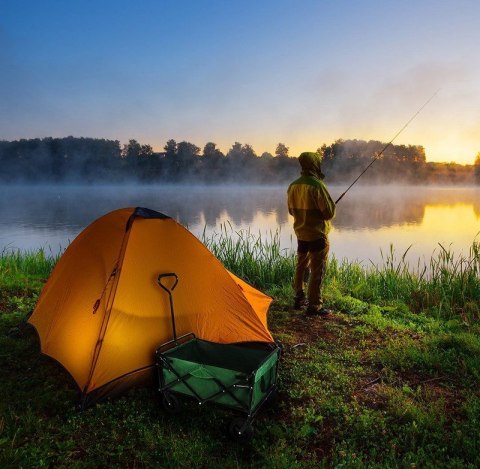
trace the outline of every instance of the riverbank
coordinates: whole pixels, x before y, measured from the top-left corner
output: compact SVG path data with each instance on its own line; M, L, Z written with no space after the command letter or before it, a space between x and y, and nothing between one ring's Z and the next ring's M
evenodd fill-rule
M311 318L291 309L291 279L294 258L282 256L276 239L264 243L247 235L234 241L224 236L204 240L229 269L274 296L268 322L274 337L283 344L278 399L258 413L254 440L243 448L229 441L225 427L229 414L215 407L200 408L189 401L180 415L173 417L162 412L153 389L139 389L80 413L76 407L78 392L68 373L50 359L40 355L37 334L26 324L45 279L56 262L41 252L3 255L0 259L0 466L5 467L242 467L290 468L295 467L477 467L480 463L480 329L478 303L480 292L479 245L474 243L469 256L459 259L445 249L433 260L434 275L413 274L393 255L386 258L383 269L367 269L357 264L331 260L325 290L326 303L336 311L329 319Z

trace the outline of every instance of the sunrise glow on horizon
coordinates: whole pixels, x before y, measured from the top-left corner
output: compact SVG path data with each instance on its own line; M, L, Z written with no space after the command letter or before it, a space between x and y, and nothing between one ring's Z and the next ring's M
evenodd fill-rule
M327 2L278 0L227 2L217 0L172 2L156 0L135 1L69 2L22 0L3 2L0 18L0 140L74 136L113 139L125 143L132 138L161 152L167 140L188 141L201 147L213 141L225 154L235 142L251 145L259 156L264 152L274 153L278 142L288 146L292 157L340 139L389 141L431 95L439 93L393 143L424 146L427 161L472 164L480 150L480 69L475 46L480 40L477 19L480 15L480 4L474 0L406 1Z

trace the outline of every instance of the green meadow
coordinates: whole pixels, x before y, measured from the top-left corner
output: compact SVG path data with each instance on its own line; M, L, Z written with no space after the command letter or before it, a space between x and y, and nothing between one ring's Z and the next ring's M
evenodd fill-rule
M78 390L67 372L50 358L40 355L37 334L26 322L34 307L43 284L57 261L42 251L0 253L0 468L67 467L71 468L122 467L218 467L225 468L394 467L474 468L480 465L480 243L473 242L469 254L460 256L441 246L426 265L407 265L404 253L386 252L382 268L330 258L324 292L325 303L335 311L331 318L307 317L300 311L293 311L291 303L294 256L280 250L278 232L266 239L246 231L232 235L226 230L203 240L228 269L274 297L269 316L270 331L283 346L278 393L274 401L266 403L255 420L255 435L251 442L243 446L229 440L227 429L232 413L213 406L200 407L187 399L180 414L173 416L163 412L154 389L136 389L119 398L107 400L85 411L78 411Z

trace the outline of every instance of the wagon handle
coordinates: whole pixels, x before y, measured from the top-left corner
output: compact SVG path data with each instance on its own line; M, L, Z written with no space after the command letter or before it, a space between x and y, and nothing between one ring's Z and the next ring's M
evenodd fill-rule
M165 291L170 292L174 290L178 283L178 276L174 273L165 273L163 274L159 274L158 279L158 283ZM172 287L168 288L167 286L162 283L162 279L167 277L174 277L175 281Z
M172 292L178 284L178 276L174 273L166 273L162 274L159 274L157 281L158 284L162 289L166 291L169 296L170 309L172 322L173 336L174 341L178 340L177 339L176 331L175 318L173 303ZM175 280L173 286L169 288L162 283L162 279L167 277L174 277Z

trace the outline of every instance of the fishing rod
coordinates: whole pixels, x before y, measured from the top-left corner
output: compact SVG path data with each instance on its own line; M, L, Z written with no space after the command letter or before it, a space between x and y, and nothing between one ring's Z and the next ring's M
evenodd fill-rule
M336 205L346 194L361 177L373 164L377 160L379 159L384 152L393 142L408 126L415 118L429 103L438 93L441 90L437 90L417 111L406 123L395 135L375 157L370 163L358 176L350 185L341 195L335 202Z

